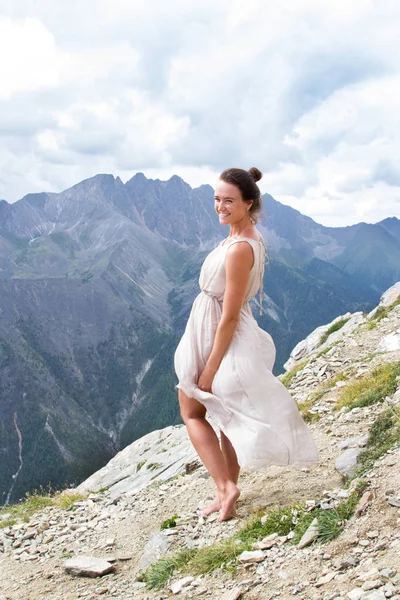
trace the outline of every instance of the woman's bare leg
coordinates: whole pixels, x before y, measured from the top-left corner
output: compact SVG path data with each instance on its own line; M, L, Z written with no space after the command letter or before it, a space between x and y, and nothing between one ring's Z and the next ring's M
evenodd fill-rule
M232 480L237 483L239 477L240 471L240 467L238 463L237 456L233 446L227 436L221 431L221 450L228 468L229 474Z
M236 453L230 441L225 434L221 430L221 450L225 460L230 477L235 484L237 483L239 477L240 469L238 462ZM220 510L221 506L218 494L215 499L200 512L204 517ZM236 504L234 508L236 510Z
M240 490L230 476L228 468L217 437L212 427L205 418L206 410L202 404L193 398L189 398L179 389L179 400L182 418L187 428L190 439L205 467L212 477L217 488L220 501L220 513L219 520L223 521L235 516L235 509L236 501L240 494Z

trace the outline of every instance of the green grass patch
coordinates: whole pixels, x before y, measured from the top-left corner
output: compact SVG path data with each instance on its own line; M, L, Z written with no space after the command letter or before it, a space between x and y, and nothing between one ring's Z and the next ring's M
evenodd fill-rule
M162 530L170 528L176 527L176 521L179 517L179 515L175 514L174 516L169 519L166 520L161 524L160 529Z
M160 463L155 462L157 463L149 463L146 468L149 470L154 470L161 467L163 465Z
M256 541L261 540L274 532L280 535L287 535L290 531L294 529L298 522L303 516L305 509L304 505L297 503L287 507L279 507L270 509L266 512L262 521L262 517L254 517L238 532L237 537L240 541L244 542L250 545Z
M322 357L323 356L329 352L332 348L339 344L339 341L336 341L325 348L319 352L316 356L316 358Z
M283 375L279 377L280 380L286 388L289 388L293 379L297 374L300 371L308 364L309 360L308 359L301 362L294 366L291 370L287 372Z
M339 330L348 322L350 318L344 318L339 320L330 326L326 332L321 336L321 339L319 345L321 345L325 343L331 334Z
M86 496L77 492L73 492L65 491L56 495L54 498L54 505L64 510L66 510L72 506L76 502L84 500Z
M391 396L397 390L397 379L400 375L400 362L386 363L377 367L368 375L352 381L342 389L341 393L335 408L337 410L345 407L349 410L359 407L369 406L383 401L386 396Z
M315 405L316 401L313 396L305 401L297 403L298 408L303 418L307 423L311 423L319 421L321 417L318 412L310 412L314 405Z
M326 542L338 536L343 530L347 522L353 514L359 499L367 484L361 481L352 494L335 508L324 510L320 508L316 508L310 511L304 504L297 503L290 506L270 508L263 516L252 517L239 532L225 540L217 542L205 548L179 551L161 559L150 566L146 572L141 575L142 580L147 582L149 589L159 589L168 583L175 570L196 575L210 573L220 568L231 571L235 570L238 563L238 557L243 551L252 549L254 543L273 533L283 536L293 531L294 535L290 543L297 544L314 518L318 517L319 527L319 533L315 542Z
M370 319L371 323L375 322L375 326L379 321L388 316L389 312L395 308L396 306L400 305L400 295L392 304L387 307L380 306L378 308L374 314ZM368 327L371 329L374 327Z
M151 565L147 571L142 575L141 579L147 583L149 589L159 589L166 585L169 579L175 570L181 569L189 563L191 558L196 551L197 550L190 550L184 549L161 559Z
M359 465L354 477L359 477L372 468L376 460L382 456L388 451L400 443L400 406L394 406L384 411L380 414L372 425L369 432L369 437L366 446L359 455L357 461Z
M144 465L145 465L146 461L145 460L140 462L139 462L136 467L136 472L139 472Z
M49 506L57 507L63 510L66 510L77 501L82 500L86 497L82 494L65 492L52 494L41 489L31 493L27 493L24 499L18 503L7 506L0 509L0 528L10 527L20 521L24 522L28 522L32 516ZM5 520L1 518L1 514L10 514Z
M188 570L195 575L200 575L210 573L222 567L230 571L234 571L237 564L237 557L245 550L249 547L233 537L225 540L219 541L207 547L202 548L196 551L191 558L188 564Z

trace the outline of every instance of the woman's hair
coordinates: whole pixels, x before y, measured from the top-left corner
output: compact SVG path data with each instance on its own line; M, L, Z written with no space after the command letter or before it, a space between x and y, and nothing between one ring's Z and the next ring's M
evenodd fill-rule
M236 186L240 190L242 197L245 202L253 202L249 211L250 217L253 223L257 223L262 206L262 199L260 190L256 182L262 178L262 172L253 166L247 171L243 169L231 168L224 171L220 176L220 180Z

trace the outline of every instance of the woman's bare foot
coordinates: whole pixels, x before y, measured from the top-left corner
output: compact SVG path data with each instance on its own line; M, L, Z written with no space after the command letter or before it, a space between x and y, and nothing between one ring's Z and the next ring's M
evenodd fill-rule
M200 514L202 517L206 517L215 512L218 512L221 508L221 502L220 500L217 496L212 502L203 508L201 509Z
M240 495L240 490L236 485L232 483L222 495L221 504L220 514L218 520L220 522L228 520L236 516L236 502Z

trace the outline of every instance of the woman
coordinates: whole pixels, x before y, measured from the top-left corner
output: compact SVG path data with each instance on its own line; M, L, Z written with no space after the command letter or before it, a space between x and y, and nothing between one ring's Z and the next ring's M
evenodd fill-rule
M195 449L217 486L217 495L214 501L201 512L205 516L219 510L219 522L229 519L236 515L236 502L240 494L237 483L241 467L264 471L270 464L307 466L317 462L317 450L295 402L281 382L272 373L276 350L271 336L259 328L253 316L248 302L262 286L265 246L261 235L255 226L261 207L261 194L256 182L263 176L257 168L247 171L240 169L228 169L222 173L217 183L215 194L215 207L220 223L230 227L229 236L208 255L202 267L199 280L201 292L195 299L185 332L175 353L175 368L179 381L178 387L181 415ZM221 443L206 417L206 411L221 431Z

